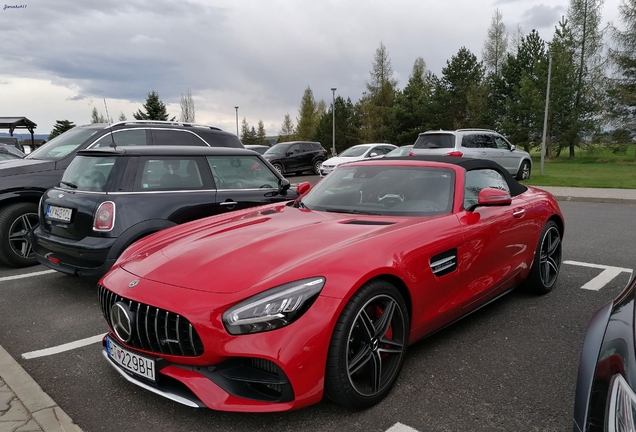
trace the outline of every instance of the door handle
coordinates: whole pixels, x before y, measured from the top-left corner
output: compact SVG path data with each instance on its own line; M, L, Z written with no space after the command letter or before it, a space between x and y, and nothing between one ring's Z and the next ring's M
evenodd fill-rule
M231 206L236 205L239 203L232 201L226 201L219 203L219 205L224 206Z
M513 211L513 217L518 218L520 218L524 216L526 212L526 210L522 208L518 208Z

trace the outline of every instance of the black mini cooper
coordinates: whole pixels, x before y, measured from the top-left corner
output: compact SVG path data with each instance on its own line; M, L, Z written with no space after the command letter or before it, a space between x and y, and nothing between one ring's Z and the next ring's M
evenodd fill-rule
M265 204L296 199L296 191L289 191L290 183L261 156L246 149L172 146L144 146L91 149L80 151L66 170L58 186L48 190L41 199L39 206L40 225L32 232L31 239L36 258L43 265L65 273L97 279L107 272L124 249L138 239L163 229L204 217Z

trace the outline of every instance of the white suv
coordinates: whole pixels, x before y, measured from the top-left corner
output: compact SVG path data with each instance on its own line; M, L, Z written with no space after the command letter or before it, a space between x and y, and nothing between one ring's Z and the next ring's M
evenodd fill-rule
M410 155L443 155L476 158L493 160L501 165L519 180L529 179L532 168L532 161L529 153L518 149L507 141L503 136L493 130L483 129L459 129L455 131L429 131L419 134Z

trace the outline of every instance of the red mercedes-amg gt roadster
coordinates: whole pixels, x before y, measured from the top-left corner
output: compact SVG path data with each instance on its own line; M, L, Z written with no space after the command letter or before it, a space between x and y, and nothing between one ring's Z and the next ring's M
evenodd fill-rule
M555 199L547 192L519 184L498 164L484 160L443 157L362 160L340 166L308 192L309 183L297 186L303 195L295 200L207 218L156 233L130 246L99 284L99 300L110 330L103 343L105 359L128 381L185 405L229 411L262 412L294 409L318 402L325 396L345 406L356 408L370 407L384 398L398 378L409 345L520 286L540 295L553 290L562 262L563 216Z

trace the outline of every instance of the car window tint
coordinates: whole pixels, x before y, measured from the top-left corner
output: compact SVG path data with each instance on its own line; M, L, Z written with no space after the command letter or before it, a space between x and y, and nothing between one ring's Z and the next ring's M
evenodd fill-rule
M313 148L311 144L309 143L303 143L302 142L301 147L302 152L309 152L313 151Z
M496 147L499 149L510 150L510 144L504 139L500 137L496 137L494 138L496 145Z
M478 144L477 137L474 135L467 135L462 137L462 141L461 145L466 148L478 148Z
M299 144L294 144L289 147L287 151L287 154L292 154L290 155L299 154L301 151L301 145Z
M182 190L201 189L203 185L201 173L198 165L195 159L191 158L158 158L144 159L140 165L142 174L138 176L138 183L135 190Z
M477 148L485 149L490 148L496 148L496 145L492 136L490 135L475 135L475 139L477 143Z
M467 171L465 179L464 198L464 209L468 209L478 203L478 195L481 190L485 188L494 188L503 190L510 192L508 185L504 177L497 171L490 169L481 169L477 170Z
M115 157L97 157L77 156L66 169L61 180L61 187L82 191L97 191L102 192L107 191L107 184L110 179L116 159Z
M208 163L213 174L217 189L259 189L278 188L279 179L274 173L262 160L255 156L207 156Z
M188 131L174 130L166 130L152 129L153 145L190 145L207 146L206 143Z
M109 133L102 137L93 145L89 148L104 147L108 147L112 145L114 140L115 146L144 146L147 144L146 137L146 129L134 129L132 130L125 130L115 131L111 134Z
M418 149L420 148L424 149L447 148L454 148L455 142L455 136L451 134L425 134L419 136L414 144L414 148Z

